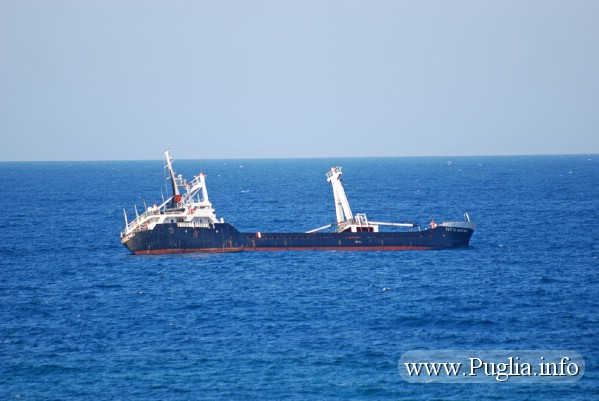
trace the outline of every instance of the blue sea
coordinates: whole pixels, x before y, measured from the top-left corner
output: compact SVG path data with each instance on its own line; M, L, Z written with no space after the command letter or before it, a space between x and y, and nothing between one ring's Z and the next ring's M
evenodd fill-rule
M599 155L559 156L383 158L262 160L175 160L176 171L189 178L201 171L206 173L210 199L218 215L242 231L306 231L335 221L332 190L324 175L332 166L343 165L345 187L353 212L364 212L371 220L420 223L461 219L466 211L478 226L468 248L438 251L369 252L310 251L133 256L120 244L119 233L124 228L123 207L133 219L134 209L160 202L166 193L162 160L123 162L0 162L0 255L0 397L4 399L43 400L335 400L584 400L599 399ZM584 356L585 374L573 384L519 384L512 381L477 384L408 383L398 374L398 361L405 352L416 350L572 350Z

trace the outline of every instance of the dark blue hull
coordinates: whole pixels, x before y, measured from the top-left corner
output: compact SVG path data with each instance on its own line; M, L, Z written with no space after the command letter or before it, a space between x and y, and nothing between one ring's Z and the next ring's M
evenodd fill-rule
M331 233L324 232L306 233L241 233L228 223L216 224L210 227L180 227L176 223L157 225L153 230L136 232L123 243L134 254L152 254L198 252L272 251L283 250L418 250L454 248L468 246L473 230L468 228L457 228L440 226L430 229L419 231L393 232L353 232Z

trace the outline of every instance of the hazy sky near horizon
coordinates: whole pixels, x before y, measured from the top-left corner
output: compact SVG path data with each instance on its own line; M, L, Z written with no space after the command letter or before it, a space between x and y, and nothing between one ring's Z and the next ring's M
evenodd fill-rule
M599 153L599 1L569 0L430 1L283 0L155 1L149 0L55 1L0 0L0 160L75 160L160 159L163 149L170 148L175 159L234 158Z

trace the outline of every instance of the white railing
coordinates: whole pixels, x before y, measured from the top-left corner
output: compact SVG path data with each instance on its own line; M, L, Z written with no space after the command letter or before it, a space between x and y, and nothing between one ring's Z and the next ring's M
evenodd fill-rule
M202 188L204 184L203 183L200 175L194 177L194 179L187 183L186 192L182 197L181 203L185 204L192 200L192 199ZM205 201L205 199L202 200Z
M338 173L342 174L342 167L338 166L333 169L329 170L326 174L327 179L329 179L331 178L333 174Z

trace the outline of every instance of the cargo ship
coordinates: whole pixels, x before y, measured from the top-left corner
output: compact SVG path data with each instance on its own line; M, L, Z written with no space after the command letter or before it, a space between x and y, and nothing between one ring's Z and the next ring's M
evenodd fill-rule
M326 174L327 181L332 184L337 222L303 232L241 232L222 218L218 219L215 210L209 200L205 174L201 173L188 182L180 175L176 175L170 153L165 151L165 167L172 190L172 196L161 203L150 206L140 215L135 206L135 218L130 223L124 209L125 229L120 233L121 243L134 254L156 254L202 252L278 251L287 250L336 250L353 251L362 250L379 251L448 249L468 246L475 227L466 211L464 220L438 223L432 221L422 228L419 224L370 221L364 213L353 214L341 181L342 167L333 167ZM386 231L380 231L380 227L388 227Z

